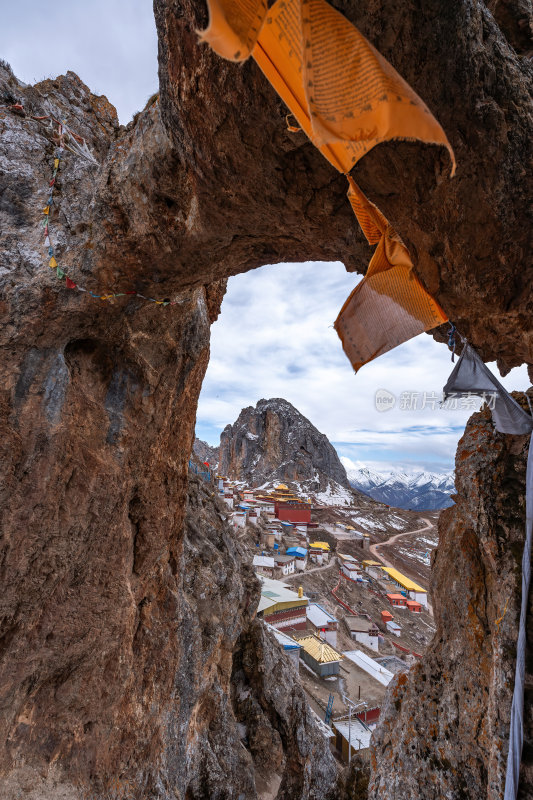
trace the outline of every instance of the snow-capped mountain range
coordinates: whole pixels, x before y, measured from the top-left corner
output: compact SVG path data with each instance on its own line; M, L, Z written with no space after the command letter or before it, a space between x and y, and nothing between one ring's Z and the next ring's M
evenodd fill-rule
M454 504L450 497L454 490L454 477L453 473L438 474L425 471L410 473L398 471L377 472L366 467L354 468L350 459L340 458L346 469L351 486L379 501L395 507L417 510L433 510L445 508Z

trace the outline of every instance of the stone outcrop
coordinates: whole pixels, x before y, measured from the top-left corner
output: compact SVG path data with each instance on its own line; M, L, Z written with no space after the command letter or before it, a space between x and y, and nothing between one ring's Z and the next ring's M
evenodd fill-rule
M211 467L216 468L219 458L219 448L210 446L209 444L195 437L193 445L193 452L196 457L201 463L208 462Z
M440 514L439 545L435 553L432 574L432 593L437 632L424 657L405 675L399 676L389 688L380 726L373 737L372 775L369 796L373 800L496 800L503 796L521 595L521 566L525 521L525 474L529 436L501 435L494 430L489 411L481 411L470 419L456 455L456 505ZM533 796L533 723L532 616L530 612L525 708L526 725L520 800ZM533 610L533 586L528 607Z
M296 672L280 646L255 616L259 595L259 584L250 567L243 564L243 555L234 537L234 532L225 522L224 506L214 498L212 488L196 478L191 478L184 533L183 578L175 627L176 637L175 661L165 665L175 675L170 716L164 715L162 729L165 759L161 766L153 769L151 789L154 794L158 783L171 787L178 798L209 798L215 800L241 797L246 800L265 797L276 788L278 800L332 800L336 797L337 768L326 741L314 723Z
M196 30L206 25L206 7L192 0L154 0L159 46L160 94L124 129L106 98L96 97L73 73L29 87L0 65L0 105L24 104L25 113L0 109L0 253L1 440L0 765L2 796L72 800L87 786L101 800L113 780L130 779L134 799L179 797L182 786L173 783L188 730L194 763L200 764L208 746L194 750L196 730L205 743L210 710L228 703L231 635L222 634L205 663L222 665L218 684L202 676L210 706L191 706L188 727L177 729L175 720L187 721L188 674L179 649L200 633L193 618L180 629L183 571L183 520L197 400L209 355L209 323L217 317L226 277L273 261L343 260L349 270L366 268L370 254L347 203L345 178L335 173L302 134L287 132L283 105L252 62L241 66L223 62L197 42ZM379 146L358 165L354 177L408 243L417 274L486 359L496 358L504 368L532 360L527 170L533 126L525 36L531 13L527 2L492 3L497 22L481 0L376 1L366 4L337 0L335 6L348 15L415 88L443 124L457 155L458 177L450 181L448 157L439 149L406 142ZM129 296L109 301L65 289L45 263L40 224L54 157L55 126L29 119L28 114L64 119L86 142L97 164L67 152L58 175L51 224L58 256L76 282L97 294L130 291L175 302L163 308ZM493 484L493 495L508 496L516 508L520 482ZM442 744L437 730L436 739L424 737L431 758ZM201 782L191 783L187 800L202 796ZM476 654L464 644L465 670L472 656L475 673ZM431 679L439 686L438 662Z
M235 480L243 480L254 486L283 481L296 483L308 491L322 492L333 482L345 488L350 486L345 469L329 440L289 402L281 398L273 398L268 400L262 399L254 407L250 406L242 410L234 424L226 426L221 435L219 454L219 464L221 473Z

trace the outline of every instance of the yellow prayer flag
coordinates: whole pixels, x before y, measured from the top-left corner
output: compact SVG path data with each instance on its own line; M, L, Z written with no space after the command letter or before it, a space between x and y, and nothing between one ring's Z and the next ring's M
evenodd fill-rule
M56 259L52 256L49 262L49 267L52 268L56 268L58 265Z
M45 215L49 215L49 211L50 209L48 205L43 209L43 214Z
M379 240L365 276L346 301L335 323L335 328L340 338L345 352L356 371L362 366L382 354L413 337L446 322L447 316L439 305L423 286L415 274L409 253L403 241L376 206L367 199L354 181L350 178L349 200L369 243L376 243L376 234L379 230Z
M453 151L442 128L421 99L386 60L347 19L324 0L276 0L265 17L265 0L209 0L210 24L202 36L222 57L241 61L251 52L256 62L313 143L337 170L346 174L350 183L349 200L368 242L377 245L365 277L346 301L335 324L344 349L356 371L364 364L417 334L437 326L447 319L445 313L425 289L415 274L409 253L403 241L376 206L369 201L348 175L353 166L377 144L394 139L415 140L446 146L450 155L454 175L455 163Z
M249 57L267 13L267 0L208 0L209 16L209 26L203 31L198 31L201 41L208 43L215 52L226 59L234 61L242 61Z
M59 165L59 160L60 159L56 158L54 160L54 169L58 169Z

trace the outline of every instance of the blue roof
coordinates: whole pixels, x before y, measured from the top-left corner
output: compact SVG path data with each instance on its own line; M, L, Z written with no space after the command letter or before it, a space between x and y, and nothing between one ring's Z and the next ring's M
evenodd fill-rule
M286 554L288 555L292 555L304 558L307 554L307 550L305 548L299 547L291 547L286 550Z

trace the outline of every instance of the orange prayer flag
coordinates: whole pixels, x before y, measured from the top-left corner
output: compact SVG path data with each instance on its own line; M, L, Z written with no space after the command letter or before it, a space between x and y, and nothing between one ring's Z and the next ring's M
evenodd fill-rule
M452 175L455 170L455 161L453 151L443 130L424 102L392 66L348 20L325 0L301 0L302 18L302 36L304 44L303 77L311 120L314 140L318 145L341 141L350 141L356 144L356 161L381 142L393 139L414 139L433 144L443 145L448 149L452 162Z
M43 214L45 215L49 215L49 209L50 211L48 204L43 210Z
M294 115L305 132L326 158L341 172L348 172L368 151L381 142L393 139L414 139L446 146L452 159L452 174L456 170L453 152L442 128L419 97L394 69L350 22L324 0L277 0L270 10L252 55L268 79Z
M453 151L442 128L421 99L385 59L347 19L324 0L276 0L265 19L264 0L209 0L210 24L202 36L223 57L242 61L251 51L254 59L312 142L337 170L346 174L350 183L349 200L368 242L377 245L365 277L348 298L335 324L345 351L356 370L365 363L412 337L447 320L446 315L417 278L406 246L381 212L364 195L348 175L353 166L378 143L394 139L418 140L447 147L452 161L452 176L456 170Z
M267 0L208 0L209 16L209 26L203 31L198 31L201 41L208 43L217 54L229 60L236 61L242 61L249 57L256 42L257 37L266 17L267 9Z
M345 352L356 371L365 364L418 334L431 329L447 321L447 316L439 305L425 289L415 274L409 253L403 241L376 206L367 199L353 180L349 177L350 185L348 196L353 209L369 242L374 244L379 230L379 241L364 278L353 291L345 303L335 323L335 328L340 338Z

